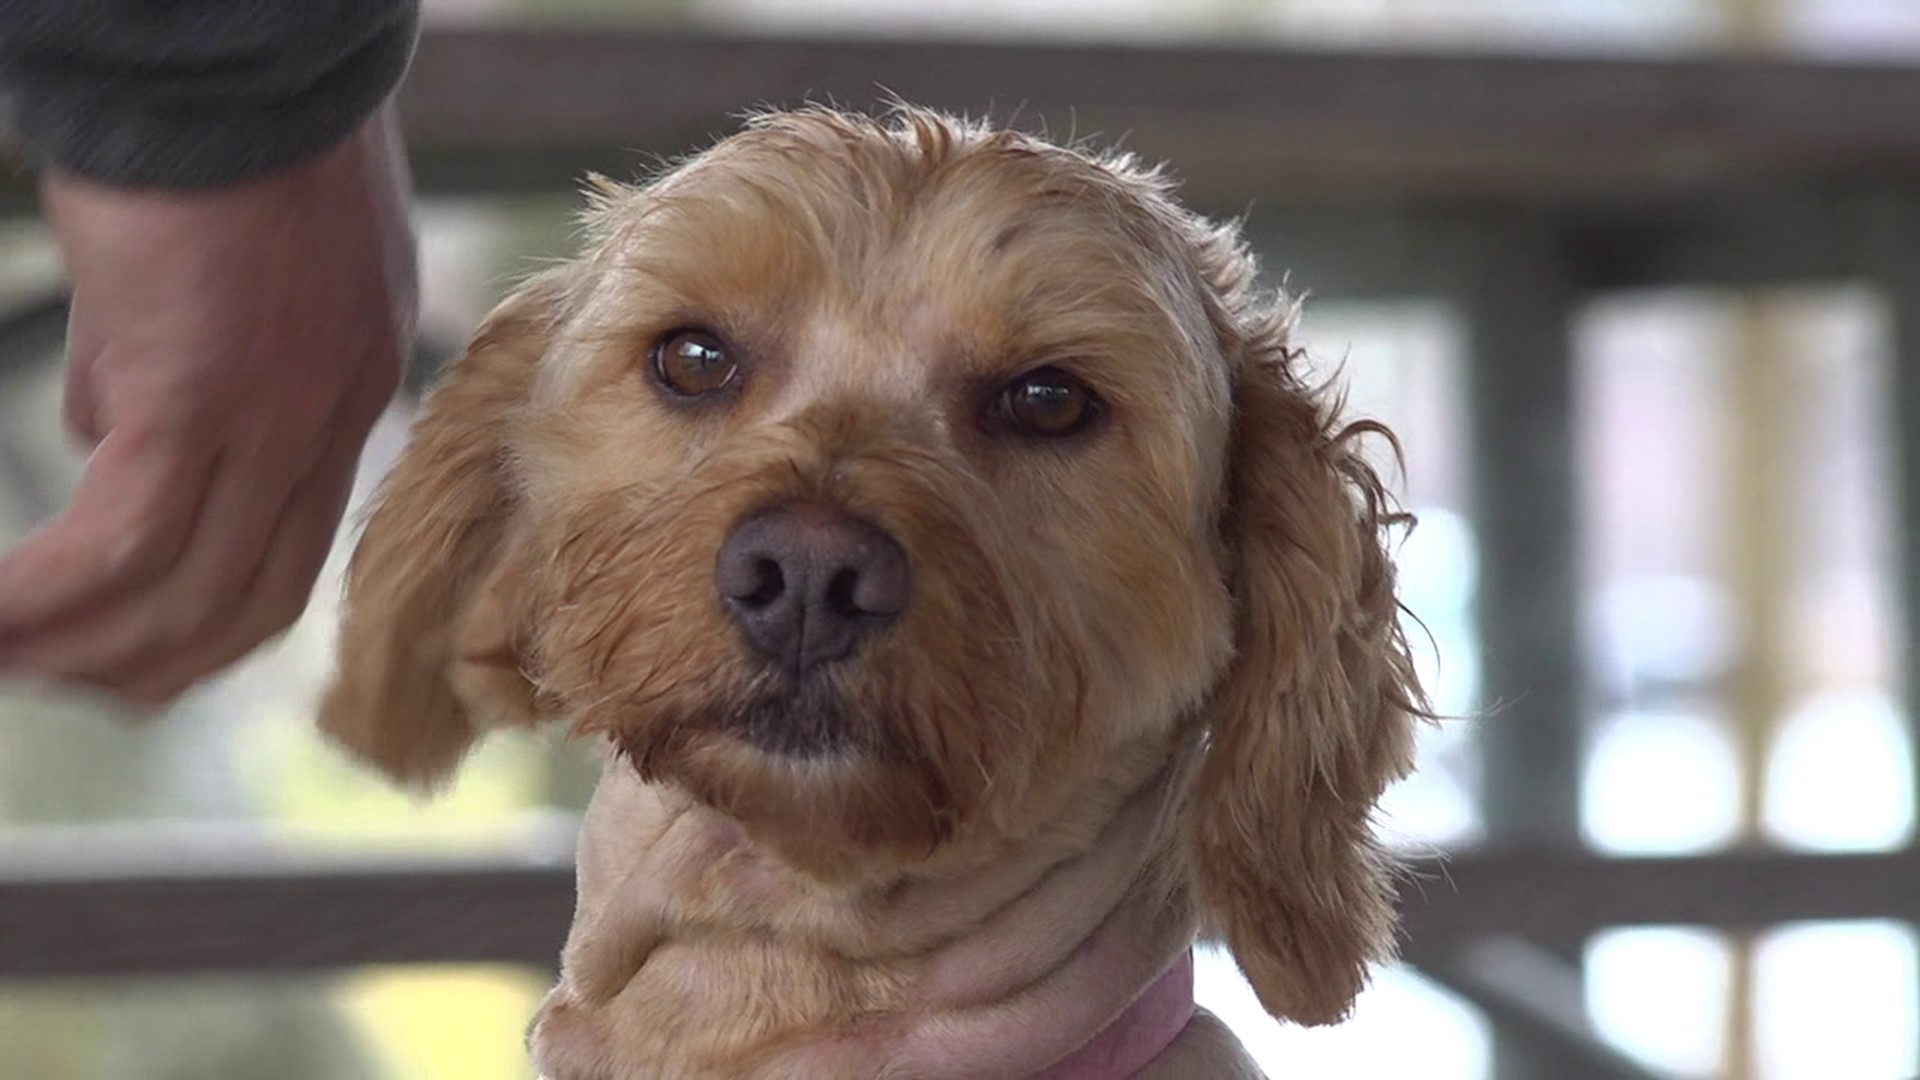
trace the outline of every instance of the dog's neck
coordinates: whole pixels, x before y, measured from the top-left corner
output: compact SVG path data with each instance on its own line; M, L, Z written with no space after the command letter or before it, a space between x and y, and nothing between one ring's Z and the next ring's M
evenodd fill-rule
M848 892L825 891L766 855L731 821L668 788L647 786L617 761L609 766L581 834L579 902L559 984L541 1010L532 1038L536 1057L550 1080L660 1075L1089 1077L1131 1074L1172 1041L1192 1011L1190 971L1183 962L1195 925L1173 834L1178 776L1168 772L1128 795L1092 799L1069 821L972 863Z

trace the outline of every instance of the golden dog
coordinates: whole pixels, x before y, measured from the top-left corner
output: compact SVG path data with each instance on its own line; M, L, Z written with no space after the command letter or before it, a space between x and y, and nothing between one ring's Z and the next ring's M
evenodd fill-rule
M1261 289L1237 230L1200 220L1134 164L904 107L878 121L820 109L770 115L640 189L595 182L584 255L534 278L500 306L425 406L408 449L384 483L351 565L337 679L322 708L323 727L354 753L411 785L443 781L484 729L559 723L611 749L580 843L578 907L559 982L533 1024L532 1053L547 1076L1257 1076L1232 1034L1192 1004L1188 952L1197 932L1222 937L1271 1013L1310 1025L1341 1019L1393 937L1392 869L1369 824L1382 787L1406 771L1422 700L1399 623L1386 534L1400 521L1356 443L1378 425L1341 422L1287 344L1293 305Z

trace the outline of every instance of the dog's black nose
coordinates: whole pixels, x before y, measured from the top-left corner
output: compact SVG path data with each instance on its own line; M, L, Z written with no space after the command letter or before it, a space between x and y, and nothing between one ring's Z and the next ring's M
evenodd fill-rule
M722 600L754 648L795 676L850 654L862 638L890 622L905 609L911 592L908 559L900 544L880 528L822 507L802 505L776 508L749 517L736 526L720 548L715 573Z

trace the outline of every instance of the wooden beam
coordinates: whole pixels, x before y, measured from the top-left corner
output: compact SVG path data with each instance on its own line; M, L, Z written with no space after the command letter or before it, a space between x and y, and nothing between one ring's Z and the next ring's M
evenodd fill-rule
M677 154L706 141L747 106L830 99L866 108L891 91L916 102L1045 124L1057 133L1122 139L1150 158L1172 161L1195 201L1236 209L1251 198L1636 201L1694 197L1732 190L1801 189L1865 178L1920 180L1920 70L1904 66L1777 59L1588 59L1557 56L1352 51L1229 45L1160 45L877 37L771 36L739 32L503 25L433 27L425 36L400 98L421 176L429 188L555 190L591 164L629 173L642 152ZM25 178L8 180L18 197Z
M513 28L443 30L425 40L401 100L413 130L428 144L480 150L491 146L628 147L674 154L702 140L745 106L831 99L866 108L891 91L920 104L1006 116L1016 112L1059 133L1125 137L1145 154L1172 159L1193 189L1238 200L1252 193L1419 194L1481 198L1549 192L1600 198L1831 179L1864 171L1920 173L1920 72L1901 67L1756 60L1607 60L1517 55L1425 54L1178 45L1076 44L888 38L772 37L725 33Z
M553 967L573 908L570 870L522 869L239 873L198 877L163 875L130 878L37 880L0 884L0 977L79 976L311 971L375 964L500 962Z
M552 965L573 910L573 871L558 849L487 863L241 858L172 843L151 843L97 860L30 858L10 845L0 865L0 977L321 970L380 963L501 962ZM1710 856L1616 859L1575 852L1515 849L1417 860L1408 868L1400 899L1408 956L1423 963L1482 938L1505 936L1532 941L1576 940L1608 927L1635 925L1763 926L1810 920L1888 919L1920 923L1920 854L1806 855L1764 851Z
M1515 849L1461 854L1417 866L1402 894L1404 929L1409 940L1462 940L1476 936L1506 934L1532 941L1577 939L1617 926L1768 926L1803 921L1875 919L1920 922L1920 854L1906 852L1848 855L1800 855L1775 851L1746 851L1707 856L1612 858L1582 853Z
M1481 231L1487 224L1509 221L1558 231L1569 285L1583 293L1693 285L1756 288L1826 284L1871 278L1878 266L1863 239L1871 230L1873 192L1773 193L1752 191L1685 208L1645 206L1477 209L1469 207L1393 204L1340 206L1322 202L1256 203L1247 217L1247 230L1271 274L1290 273L1293 285L1319 296L1368 299L1444 296L1458 292L1462 276L1483 255Z

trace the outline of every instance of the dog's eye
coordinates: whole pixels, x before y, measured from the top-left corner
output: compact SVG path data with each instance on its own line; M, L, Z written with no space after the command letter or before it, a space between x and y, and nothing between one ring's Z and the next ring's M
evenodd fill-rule
M1084 428L1097 412L1098 402L1091 390L1074 377L1056 368L1043 368L1020 377L1004 387L998 408L1005 419L1021 432L1048 437L1060 437L1070 435Z
M655 346L652 359L656 378L667 390L684 397L700 397L717 393L730 387L738 377L739 368L729 355L727 347L717 336L701 330L681 329L666 335Z

